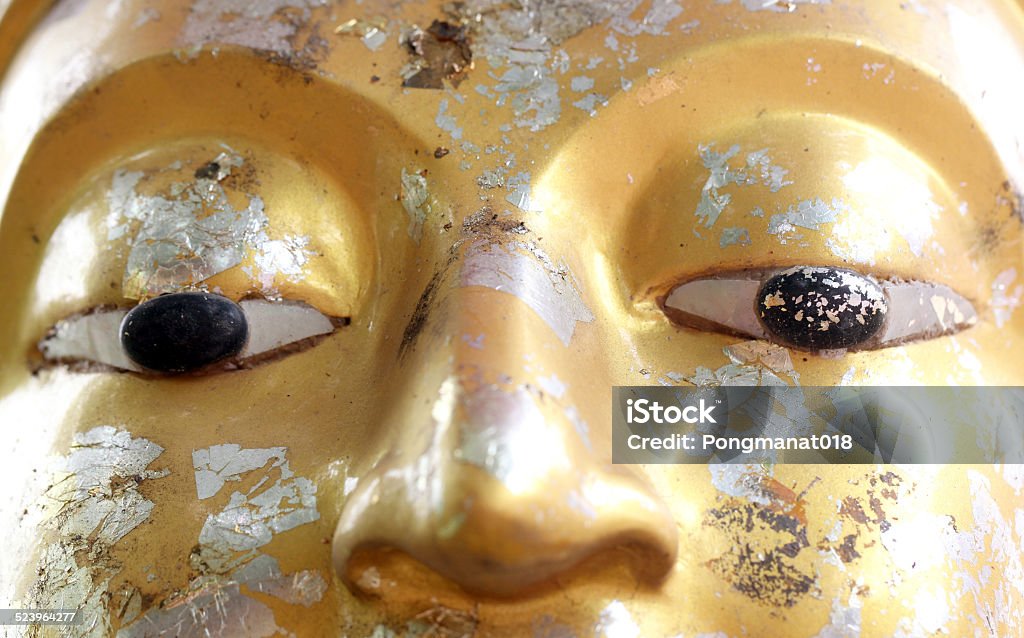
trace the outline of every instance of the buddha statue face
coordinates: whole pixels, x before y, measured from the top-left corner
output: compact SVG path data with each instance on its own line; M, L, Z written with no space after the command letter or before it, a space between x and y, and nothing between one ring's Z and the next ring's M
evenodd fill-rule
M47 3L13 0L0 11L0 251L3 256L0 373L0 521L8 546L0 560L0 597L7 607L82 609L73 636L271 636L799 637L1019 635L1024 629L1024 471L1016 465L612 465L611 387L623 385L1024 385L1024 273L1020 192L1024 177L1024 14L1013 0L885 3L816 0L425 2L293 0L81 0ZM801 304L830 283L843 286L843 307L768 322L779 303Z

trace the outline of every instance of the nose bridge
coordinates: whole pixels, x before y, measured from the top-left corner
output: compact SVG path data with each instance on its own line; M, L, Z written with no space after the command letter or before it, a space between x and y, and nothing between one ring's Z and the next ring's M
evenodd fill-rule
M546 308L566 292L554 289L547 274L522 261L510 247L464 245L463 258L447 289L438 296L422 340L404 361L405 385L433 399L406 404L384 420L392 432L391 450L361 481L345 503L334 539L334 560L339 573L348 580L348 564L356 552L382 546L398 549L467 590L499 595L513 593L567 569L594 554L622 544L646 550L629 554L643 557L648 571L668 570L676 552L675 526L667 509L644 481L630 470L612 466L604 432L611 425L586 422L574 403L586 399L573 393L577 357L568 345L581 310ZM589 366L588 375L597 374L599 366Z
M463 288L486 288L504 293L509 296L498 303L504 311L512 313L518 326L533 325L537 330L530 330L534 347L543 347L549 340L556 339L566 348L570 347L578 325L592 322L595 318L584 300L578 283L563 259L551 256L535 241L524 236L514 235L498 240L492 237L474 239L465 243L459 281ZM475 306L474 300L484 299L478 295L467 295L464 300L467 307ZM462 321L471 315L462 315Z

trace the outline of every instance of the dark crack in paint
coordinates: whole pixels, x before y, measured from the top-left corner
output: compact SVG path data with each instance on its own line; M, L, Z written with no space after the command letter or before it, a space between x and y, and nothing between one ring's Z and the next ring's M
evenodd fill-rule
M457 248L453 247L445 264L435 272L421 294L404 331L401 343L399 347L399 359L404 358L415 343L425 327L431 314L437 295L458 255Z
M303 81L307 84L312 84L314 80L313 73L317 71L320 64L326 59L330 49L328 41L314 33L304 41L301 46L296 46L292 52L268 51L255 51L256 55L273 64L302 73Z
M490 237L499 240L501 234L525 235L531 233L523 220L510 216L500 216L489 207L485 207L466 218L462 225L462 234L467 237L477 238Z
M461 237L451 245L447 261L432 277L425 287L404 331L399 351L399 358L403 358L415 343L428 321L437 296L449 274L453 265L459 259L461 247L467 242L482 239L499 245L507 235L525 235L531 232L523 221L514 217L498 215L489 207L485 207L465 219L461 228Z

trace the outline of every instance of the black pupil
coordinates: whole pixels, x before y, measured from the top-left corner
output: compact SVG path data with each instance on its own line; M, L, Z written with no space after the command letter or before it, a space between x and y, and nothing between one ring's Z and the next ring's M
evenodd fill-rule
M866 341L876 334L883 324L887 309L884 293L874 281L856 272L842 269L814 267L800 267L785 271L768 279L759 291L755 310L766 329L784 343L804 349L843 349L853 347Z
M126 314L120 326L120 341L125 352L135 363L149 370L167 373L178 373L196 370L220 360L237 355L243 349L248 337L248 325L244 314L237 304L221 296L202 292L184 292L160 296L138 305Z

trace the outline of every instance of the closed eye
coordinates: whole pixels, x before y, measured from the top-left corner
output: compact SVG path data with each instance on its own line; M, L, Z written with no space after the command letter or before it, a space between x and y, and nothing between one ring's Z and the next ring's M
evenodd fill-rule
M891 279L881 280L852 270L824 267L802 266L783 270L735 273L689 281L673 288L661 302L668 318L683 326L765 340L810 352L877 349L958 332L975 324L978 315L969 301L946 286L934 283Z
M159 296L130 309L102 309L59 321L39 343L38 348L45 362L69 364L72 368L89 370L104 366L126 371L171 374L194 372L216 372L245 367L310 347L348 323L348 318L329 317L302 302L249 299L236 304L222 296L199 292L185 292Z

